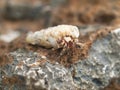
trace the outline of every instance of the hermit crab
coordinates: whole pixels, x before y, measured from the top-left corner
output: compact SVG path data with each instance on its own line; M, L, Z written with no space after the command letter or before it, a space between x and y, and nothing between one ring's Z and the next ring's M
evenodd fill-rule
M88 50L84 49L82 48L84 48L84 44L83 43L79 43L79 39L78 41L79 35L80 35L79 30L76 26L70 25L57 25L59 26L50 27L46 29L43 29L39 31L29 33L27 37L26 36L26 40L29 44L42 46L46 48L54 48L51 50L55 50L49 53L51 54L47 56L50 56L50 59L53 55L52 61L53 60L57 61L56 60L60 63L66 65L69 63L71 63L69 64L76 62L74 61L81 59L79 58L84 56L82 55L86 55L86 51ZM55 57L56 56L58 57Z
M43 29L34 33L30 32L32 33L29 33L26 39L27 42L34 45L38 45L42 46L46 48L51 48L51 47L55 48L59 48L68 46L74 42L78 42L79 32L78 28L76 26L68 25L57 25L59 26L52 27L46 28L48 29Z

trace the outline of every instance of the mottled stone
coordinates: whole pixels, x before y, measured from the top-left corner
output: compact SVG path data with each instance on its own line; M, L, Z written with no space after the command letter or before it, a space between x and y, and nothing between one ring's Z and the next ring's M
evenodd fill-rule
M7 74L9 77L13 75L17 75L25 77L26 81L25 85L27 85L25 86L29 88L27 89L31 89L34 90L32 89L38 90L39 88L39 90L43 89L52 90L76 90L77 87L76 86L74 82L73 84L73 79L71 74L66 68L59 64L58 63L54 64L54 65L47 61L46 61L42 64L41 65L42 60L44 60L46 59L45 56L41 56L37 57L37 53L33 52L27 52L22 50L18 50L18 51L13 52L10 54L14 57L14 61L13 63L8 65L3 68L7 73ZM21 90L25 90L24 88ZM11 72L12 70L12 74Z
M89 90L100 90L108 85L109 85L111 79L114 78L119 78L120 76L120 29L115 29L117 30L113 30L111 33L104 37L96 40L97 41L93 42L92 46L89 51L89 54L87 58L83 60L81 60L75 64L74 64L69 68L67 68L60 64L56 62L55 64L51 63L47 57L43 55L38 54L37 52L29 52L24 50L20 50L20 49L10 53L11 57L12 55L14 60L12 63L5 66L1 68L0 73L0 82L3 81L3 80L5 76L10 77L15 76L13 75L19 76L19 78L24 82L23 86L22 84L20 89L19 87L21 86L16 84L11 87L15 90L17 86L19 90L27 90L25 89L39 90L43 89L44 90L78 90L82 89ZM3 89L10 87L9 85L2 86L5 84L1 83L0 84L1 85L0 87L5 88ZM25 82L24 80L25 78Z
M120 42L120 38L119 40L120 34L120 29L118 30L119 29L112 31L113 32L104 38L99 39L95 41L92 45L91 49L89 51L89 55L87 59L79 62L75 65L73 65L75 69L76 74L75 74L74 78L74 82L78 84L80 87L81 88L87 90L100 90L98 89L103 88L109 84L109 80L114 77L120 77L120 44L117 42Z

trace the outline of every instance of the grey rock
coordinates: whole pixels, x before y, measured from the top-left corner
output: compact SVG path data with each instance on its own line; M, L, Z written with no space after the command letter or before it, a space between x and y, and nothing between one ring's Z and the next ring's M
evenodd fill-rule
M66 3L69 1L65 0L51 0L50 3L50 4L52 7L56 7Z
M47 5L37 4L39 5L31 5L26 3L18 4L14 4L16 5L9 3L7 4L6 5L3 13L3 17L7 19L14 20L28 19L31 20L41 19L48 16L49 17L48 13L49 15L51 12L50 11L50 7Z
M94 42L89 52L89 55L87 59L79 62L75 65L73 65L76 71L76 74L74 78L74 82L78 84L79 85L81 89L90 90L100 90L98 89L103 88L108 85L111 78L116 77L120 77L120 43L117 42L120 42L120 29L114 31L110 34L104 38L98 40Z
M14 58L14 62L11 64L10 64L3 68L7 73L8 76L9 74L9 77L13 75L17 75L22 76L26 79L25 85L26 84L27 89L34 90L45 90L43 89L52 90L76 90L77 87L76 86L73 81L73 79L71 73L64 67L57 63L55 64L54 65L49 62L45 62L45 64L41 66L40 67L39 61L42 61L45 57L46 56L41 56L37 57L37 53L33 52L28 52L21 50L17 50L19 51L12 52L11 54ZM24 63L21 65L19 65L19 63ZM23 88L22 88L22 90L27 90ZM12 73L10 72L13 71Z
M6 65L6 66L1 68L0 73L0 81L2 81L2 77L6 74L1 73L3 69L5 71L7 76L12 77L10 76L16 75L20 77L25 79L25 81L20 90L32 89L33 90L78 90L82 89L89 90L100 90L105 87L109 84L111 79L120 77L120 29L117 29L113 31L110 34L103 38L99 39L96 40L92 45L92 46L89 51L89 56L84 60L80 60L69 68L65 68L65 67L56 62L56 64L52 64L49 60L49 58L47 58L44 56L38 56L38 53L34 52L28 52L20 49L16 51L9 53L13 56L14 60L11 64ZM42 65L40 65L39 61L42 61L44 59L48 60ZM73 77L72 72L75 71L75 75ZM10 86L4 86L4 88L8 88ZM13 86L14 89L12 90L15 90L16 85ZM20 61L22 64L19 66ZM1 83L0 83L1 86L3 84Z

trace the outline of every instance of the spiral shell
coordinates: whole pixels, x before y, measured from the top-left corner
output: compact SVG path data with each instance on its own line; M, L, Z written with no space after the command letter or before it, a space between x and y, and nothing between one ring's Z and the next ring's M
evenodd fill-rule
M76 26L68 25L57 25L59 26L50 27L46 29L43 29L39 31L33 32L35 33L32 32L27 35L26 40L27 42L33 45L38 45L43 46L47 48L55 47L59 46L58 40L62 40L60 39L67 37L65 36L69 37L68 36L72 38L73 39L78 39L79 35L79 31L77 27Z

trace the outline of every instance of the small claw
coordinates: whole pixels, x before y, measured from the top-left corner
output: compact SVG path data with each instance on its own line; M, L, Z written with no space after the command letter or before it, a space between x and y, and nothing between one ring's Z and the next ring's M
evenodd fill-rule
M84 45L83 43L77 43L75 44L81 47L85 46Z

